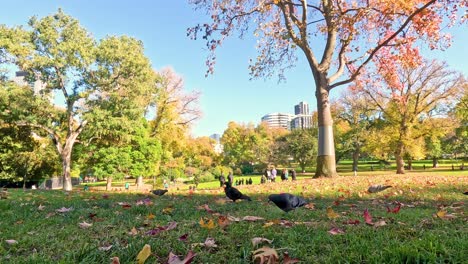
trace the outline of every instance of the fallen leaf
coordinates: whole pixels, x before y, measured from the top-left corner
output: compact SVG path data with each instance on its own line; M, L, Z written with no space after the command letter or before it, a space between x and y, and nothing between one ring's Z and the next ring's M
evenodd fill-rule
M109 197L109 195L107 194L103 194L102 197L104 199L108 199Z
M265 220L264 218L255 216L246 216L241 219L244 221L254 221Z
M327 217L330 219L334 219L340 217L340 215L334 211L331 207L328 207L327 210Z
M272 240L271 240L261 237L255 237L251 239L253 246L254 247L255 247L259 244L263 242L266 242L270 244L274 241Z
M171 214L174 208L171 206L167 206L169 207L164 208L162 211L163 214Z
M177 222L171 222L166 226L161 226L151 230L147 231L145 234L154 236L162 232L163 231L168 231L176 228L177 226Z
M227 216L229 221L236 222L238 222L242 220L239 218L228 215L229 216Z
M396 207L392 208L392 209L387 206L387 212L390 213L395 213L395 214L399 212L401 207L401 204L398 204Z
M178 238L180 241L186 242L188 238L188 235L190 234L187 233L182 235Z
M120 264L119 257L113 257L109 259L113 260L112 261L111 264Z
M353 220L353 219L345 221L344 220L343 224L352 225L356 225L360 224L360 221L356 219Z
M73 210L73 207L67 208L63 207L61 208L56 210L56 212L61 213L65 213Z
M383 220L379 220L381 221L376 222L372 225L374 225L374 227L379 227L387 225L385 224L387 223Z
M300 260L296 258L292 258L290 257L288 252L284 252L283 255L283 264L292 264L300 262Z
M455 217L456 216L452 214L448 214L447 211L443 210L439 210L435 215L435 217L437 217L441 219L447 220L450 219L454 219Z
M253 259L254 263L258 258L258 263L261 264L269 264L278 263L279 259L279 257L275 249L268 247L263 247L254 251L253 252Z
M209 237L205 240L204 245L207 248L214 248L218 247L215 242L214 238L211 238Z
M368 211L367 207L364 211L363 215L365 220L366 224L371 225L375 224L372 221L372 217Z
M151 220L155 218L155 215L151 213L147 215L146 218L146 219Z
M337 235L346 233L344 231L344 230L341 229L337 227L335 227L331 229L327 232L333 235Z
M193 259L196 255L194 252L190 251L189 251L186 256L183 260L179 259L179 257L171 252L170 253L168 259L168 264L187 264L191 263Z
M19 242L15 240L5 240L6 243L10 245L15 244L17 244Z
M138 230L134 227L129 231L131 232L128 232L128 234L133 236L138 234Z
M88 228L92 226L92 223L82 222L83 223L79 223L79 227L83 229L84 229Z
M41 203L38 207L39 212L40 211L43 211L45 207L45 205L44 207Z
M311 210L315 210L315 204L313 203L309 203L305 205L304 208L310 209Z
M221 215L219 215L218 218L218 225L222 228L223 228L229 225L230 223L229 219L228 218L228 217Z
M110 245L106 247L105 246L97 248L99 249L97 250L104 251L109 251L113 246L114 245Z
M215 224L213 220L211 219L207 219L201 218L199 222L200 226L204 228L211 229L213 229L215 226Z
M146 260L151 254L151 249L150 245L146 244L145 244L143 248L138 254L136 259L138 264L143 264Z
M204 204L202 205L197 207L197 209L201 210L205 210L207 212L211 214L215 212L210 208L209 209L209 205L208 204Z

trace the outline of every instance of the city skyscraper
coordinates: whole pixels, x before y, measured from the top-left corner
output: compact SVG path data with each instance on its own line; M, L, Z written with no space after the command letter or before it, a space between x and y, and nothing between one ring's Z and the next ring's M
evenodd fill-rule
M307 102L303 101L298 104L294 106L294 109L296 117L292 119L291 124L291 129L300 129L311 128L312 126L312 117L309 112L309 105Z

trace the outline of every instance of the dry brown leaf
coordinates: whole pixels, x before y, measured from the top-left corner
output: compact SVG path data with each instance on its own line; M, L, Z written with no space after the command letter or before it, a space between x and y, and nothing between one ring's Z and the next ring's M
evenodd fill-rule
M104 251L109 251L113 246L114 245L110 245L106 247L105 246L97 248L99 249L97 250Z
M300 260L296 258L292 258L290 257L288 252L284 252L283 255L283 264L292 264L300 262Z
M244 221L254 221L265 220L264 218L255 216L246 216L241 219Z
M346 233L343 231L345 230L343 230L339 228L335 227L331 229L327 232L330 233L332 235L337 235Z
M385 224L387 223L383 220L379 220L381 221L378 221L374 223L373 224L374 227L379 227L387 225Z
M136 228L134 226L130 231L129 233L128 231L128 234L133 236L138 234L138 232Z
M315 210L316 208L315 209L315 204L313 203L309 203L304 206L304 207L311 210Z
M193 259L196 255L194 252L190 251L189 251L186 256L183 260L179 259L179 257L171 252L170 253L168 259L168 264L187 264L191 263Z
M84 221L84 222L79 223L79 227L83 229L84 229L88 228L92 226L92 223L88 223Z
M272 240L271 240L261 237L255 237L251 239L253 246L254 247L255 247L259 244L263 242L266 242L270 244L274 241Z
M229 225L230 223L229 219L228 218L228 217L221 215L219 215L218 218L218 225L222 228L223 228Z
M43 211L45 207L45 205L44 207L41 203L38 207L39 212L40 211Z
M278 254L275 249L268 247L263 247L254 251L253 252L253 261L257 263L256 260L260 264L274 264L279 263L279 258Z
M120 262L119 257L114 257L110 258L112 262L110 263L113 264L120 264Z
M63 207L61 208L56 210L56 212L61 213L65 213L73 210L73 207L67 208Z

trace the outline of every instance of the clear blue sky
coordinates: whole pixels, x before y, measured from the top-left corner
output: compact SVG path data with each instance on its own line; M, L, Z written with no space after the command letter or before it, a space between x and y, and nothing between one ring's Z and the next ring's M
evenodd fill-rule
M229 121L244 123L252 122L258 123L263 115L273 112L284 112L293 113L295 104L301 101L309 101L311 110L315 110L314 84L309 69L301 60L296 68L286 72L287 82L278 84L276 79L250 81L247 68L249 59L256 57L255 38L241 40L234 38L229 39L218 51L215 74L205 78L205 60L207 52L202 41L194 41L186 37L186 29L191 26L208 21L204 13L195 10L184 0L163 1L159 0L123 1L113 0L48 0L2 0L0 7L0 24L13 25L25 25L30 17L34 15L41 17L55 13L60 6L66 13L78 19L82 25L98 39L108 35L128 35L142 40L145 46L146 55L150 58L155 69L171 66L184 78L186 90L196 89L202 92L201 107L204 116L193 128L192 134L196 136L206 136L215 133L223 133ZM465 27L452 30L454 43L448 51L424 52L430 57L447 61L452 68L468 75L468 31ZM332 91L332 95L338 95L343 88Z

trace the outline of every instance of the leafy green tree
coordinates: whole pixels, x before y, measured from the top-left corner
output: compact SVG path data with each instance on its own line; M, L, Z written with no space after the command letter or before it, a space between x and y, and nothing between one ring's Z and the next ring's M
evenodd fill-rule
M78 138L90 122L101 123L93 137L99 137L103 134L118 132L123 137L125 130L133 127L132 122L142 116L150 90L154 82L154 75L148 59L144 56L142 43L132 38L110 36L98 42L81 26L77 20L67 15L60 8L57 13L40 19L34 17L29 20L29 29L0 26L0 55L4 62L13 63L27 73L26 80L32 82L39 80L44 84L40 93L49 98L59 94L63 99L64 108L60 113L40 115L31 111L28 117L15 120L16 125L46 132L52 139L62 162L62 171L64 180L63 190L71 190L71 158L73 147L78 140L84 141L92 138Z
M358 160L361 154L362 147L366 144L366 138L371 127L376 114L376 110L370 103L365 93L350 90L342 95L332 110L335 117L335 127L338 140L336 145L337 157L337 163L341 156L351 153L353 163L352 167L353 171L357 171L358 164ZM341 122L345 122L342 125Z
M280 149L285 153L289 155L293 158L295 162L298 162L301 169L304 173L306 166L313 166L316 158L318 148L316 139L317 139L317 129L298 129L291 132L291 133L282 137L277 140L284 143Z

